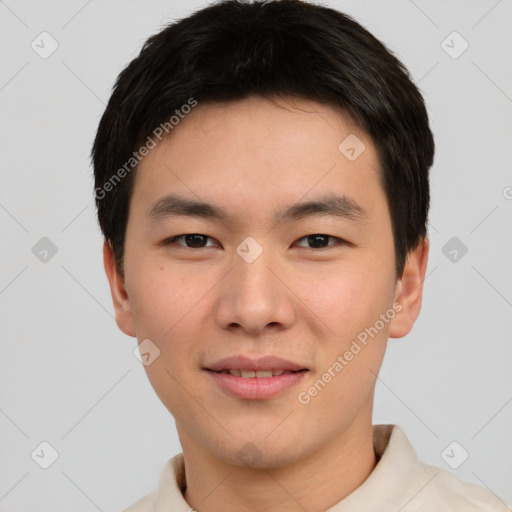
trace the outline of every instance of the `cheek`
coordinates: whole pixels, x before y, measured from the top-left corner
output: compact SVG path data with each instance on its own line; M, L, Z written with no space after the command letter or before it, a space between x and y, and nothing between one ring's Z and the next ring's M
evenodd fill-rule
M137 336L139 343L148 338L158 347L159 355L150 365L144 366L148 378L157 395L170 412L180 417L180 412L190 407L188 392L197 394L194 367L195 342L202 337L197 334L202 324L193 316L199 312L200 299L204 292L199 279L187 279L174 270L164 268L160 265L139 265L139 271L131 274L130 289L132 293L131 306Z
M196 373L200 361L201 343L205 338L204 333L207 323L208 314L211 315L212 305L205 293L212 285L208 276L176 268L166 268L157 262L139 266L140 271L132 274L131 287L132 292L131 305L138 342L148 338L158 347L160 353L154 363L144 368L155 390L165 404L177 408L181 399L180 390L182 386L191 391L196 388Z
M130 277L129 286L131 311L133 316L138 338L145 337L153 337L162 341L170 335L179 322L192 308L197 301L196 296L197 283L184 277L178 272L167 269L160 265L149 263L139 265L137 270L131 272L127 268L127 273Z
M379 319L379 315L385 312L392 304L395 286L390 274L379 269L373 269L367 264L363 264L361 269L353 269L349 270L341 268L329 272L329 275L312 277L311 273L304 273L297 282L300 290L299 296L307 306L305 312L310 311L314 318L320 319L325 327L329 338L335 337L337 341L337 348L342 348L344 344L348 343L366 328L371 326Z
M319 352L320 360L315 372L302 390L310 401L304 410L310 412L312 417L324 418L322 428L337 430L342 423L355 416L361 409L370 407L376 379L385 353L391 316L386 323L380 319L392 306L393 290L391 280L367 281L368 275L354 275L332 280L323 293L314 294L314 300L310 305L334 333L318 341L323 346ZM324 413L327 409L332 411L331 419L326 419Z

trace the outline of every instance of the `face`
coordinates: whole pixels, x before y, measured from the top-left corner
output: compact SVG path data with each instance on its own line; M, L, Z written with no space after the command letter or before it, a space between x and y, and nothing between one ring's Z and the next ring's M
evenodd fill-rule
M152 150L137 169L126 234L124 283L116 271L111 252L105 245L105 262L119 325L123 331L159 349L159 356L145 368L156 393L174 417L182 444L240 466L249 458L258 466L275 467L291 463L327 448L347 434L371 423L374 386L389 337L406 335L418 313L426 261L426 243L410 254L402 278L395 276L395 257L391 222L374 143L358 128L334 108L307 100L272 101L252 98L226 105L199 105L172 131L172 136Z

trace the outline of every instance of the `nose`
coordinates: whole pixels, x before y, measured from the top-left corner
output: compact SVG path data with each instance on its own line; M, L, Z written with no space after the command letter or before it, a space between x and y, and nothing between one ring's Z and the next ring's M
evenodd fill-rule
M234 267L222 284L216 310L216 320L221 328L233 331L238 330L252 336L260 335L267 331L275 332L289 328L295 322L296 312L293 306L293 294L286 285L287 278L272 259L271 255L264 253L250 264L237 256L234 262Z

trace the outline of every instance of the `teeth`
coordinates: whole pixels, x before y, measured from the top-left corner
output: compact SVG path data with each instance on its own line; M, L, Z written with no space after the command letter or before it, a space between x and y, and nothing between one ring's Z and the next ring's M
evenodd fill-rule
M260 370L256 371L250 370L230 369L232 370L223 370L219 372L222 374L229 374L236 377L249 378L269 378L273 376L279 376L285 373L293 373L290 371L286 371L281 369L267 370Z
M272 371L270 370L266 370L268 371L256 371L256 377L259 378L265 378L272 377Z

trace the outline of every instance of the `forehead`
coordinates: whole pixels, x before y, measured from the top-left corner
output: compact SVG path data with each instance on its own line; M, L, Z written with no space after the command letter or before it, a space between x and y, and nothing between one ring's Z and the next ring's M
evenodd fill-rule
M285 144L289 149L286 155L291 161L294 154L298 156L313 144L317 147L316 156L325 150L333 156L338 157L340 135L353 133L368 139L366 135L340 108L301 98L290 97L286 98L264 98L255 96L228 103L212 103L200 104L180 121L179 125L170 133L169 142L177 144L188 142L193 139L192 143L197 142L197 149L201 150L200 144L210 141L216 143L228 143L232 151L242 149L246 151L264 149L270 152L277 148L282 154Z
M215 198L218 202L243 208L243 201L261 204L291 203L314 193L323 194L334 191L356 198L374 190L383 194L380 184L379 161L372 141L362 130L337 108L302 98L270 99L252 97L231 103L199 104L175 126L168 138L163 141L144 158L136 172L134 194L136 201L148 205L167 193L182 192L189 196L206 200Z

